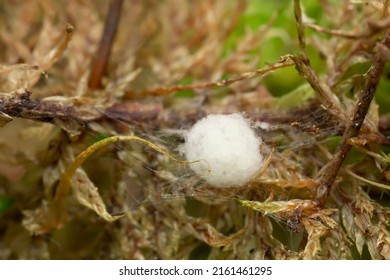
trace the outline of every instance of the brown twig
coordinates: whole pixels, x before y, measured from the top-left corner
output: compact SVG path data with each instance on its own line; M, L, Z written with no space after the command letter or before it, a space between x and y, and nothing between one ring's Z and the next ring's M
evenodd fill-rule
M5 94L0 94L0 126L4 126L14 118L21 118L54 124L64 129L71 134L79 134L81 129L88 128L90 123L94 122L97 123L105 122L113 124L118 131L127 130L129 125L134 125L138 127L159 127L178 128L191 125L206 114L205 110L201 108L195 108L189 111L164 110L163 105L159 102L144 102L130 101L115 103L108 107L104 108L96 108L91 104L77 105L66 105L59 102L34 100L30 98L31 92L25 89ZM299 131L312 132L318 129L327 129L327 126L332 126L332 135L342 135L346 126L345 122L333 114L329 114L329 110L320 106L315 102L308 107L299 108L286 112L278 112L277 114L270 112L247 111L248 116L254 121L259 121L278 124L284 124L290 126ZM390 146L390 142L386 137L379 133L373 133L369 131L362 131L362 136L369 142ZM308 118L313 110L317 112L317 117L312 117ZM383 126L383 131L388 131ZM296 123L297 118L300 122Z
M301 76L306 79L313 89L318 98L322 103L327 110L333 115L338 117L338 118L343 120L346 117L344 111L342 110L341 103L337 96L333 93L331 89L325 82L321 80L312 68L311 69L310 63L306 57L292 56L291 58L294 60L296 69Z
M303 50L305 50L306 46L305 37L305 26L302 21L302 12L300 2L300 0L294 0L294 13L297 26L297 30L300 47Z
M150 123L161 117L160 115L162 108L159 104L149 107L135 102L131 103L115 104L111 107L99 109L93 107L93 105L83 108L79 108L69 105L64 105L60 103L47 102L30 99L31 92L26 89L23 89L18 91L7 94L0 94L0 124L4 124L12 120L12 117L24 118L39 121L53 123L60 120L59 125L63 128L69 124L71 128L75 124L85 126L89 121L94 121L118 119L126 123ZM202 89L228 86L234 83L255 77L264 75L277 69L291 66L295 64L290 55L283 57L276 63L254 71L235 76L229 79L212 82L188 85L184 86L176 86L165 88L160 88L150 91L155 94L164 94L187 89ZM201 111L199 115L204 115Z
M372 36L390 27L390 18L386 18L376 22L368 22L369 29L367 31L357 32L351 32L342 30L330 29L326 28L310 23L304 23L305 26L316 31L335 36L342 37L348 39L354 39L367 38Z
M301 50L302 50L301 55L297 56L292 56L292 60L294 60L296 68L300 75L304 77L309 83L315 92L318 98L323 104L333 115L341 117L343 116L343 112L341 109L341 104L339 100L327 84L320 80L315 71L311 68L310 64L309 59L305 51L306 44L305 37L305 26L302 21L302 12L300 2L300 0L294 0L294 12L296 21L298 37Z
M214 82L199 83L187 85L177 85L165 87L161 87L144 91L141 93L144 95L163 95L185 90L206 89L229 86L235 83L248 79L262 76L268 73L278 69L288 67L294 65L290 55L287 55L280 58L279 62L269 65L257 70L250 72L245 73L226 79L221 80ZM134 92L127 92L126 95L131 96Z
M61 56L67 47L72 38L74 31L74 27L72 24L68 23L65 30L66 31L66 35L62 40L51 59L52 60L58 60ZM41 66L44 70L45 66Z
M317 191L317 199L323 204L330 188L333 184L340 168L351 147L349 143L349 139L358 135L373 98L383 70L386 62L379 50L382 47L390 48L390 32L381 43L377 44L376 51L373 64L369 71L364 89L361 94L355 106L353 118L347 127L337 149L329 163L324 167L323 171L318 179L320 186Z
M103 33L99 45L92 63L92 68L88 84L89 88L93 89L102 88L102 78L106 69L109 57L111 52L112 46L117 30L118 25L120 18L121 11L123 0L111 0L111 1L106 19Z
M84 127L90 122L109 121L113 120L128 123L150 123L157 119L162 110L161 104L143 104L136 102L127 102L116 104L106 108L97 108L92 105L75 106L62 104L61 102L53 102L34 100L30 98L31 92L26 88L6 94L0 94L0 122L2 119L4 125L15 117L37 121L56 124L63 128L66 127L72 127L76 124L75 129L81 126Z
M51 122L55 119L65 119L69 116L75 116L75 108L71 106L61 105L63 104L47 103L30 99L31 92L26 89L20 89L22 90L15 91L8 94L0 94L0 112L12 119L12 117L24 118L27 119L44 122Z
M7 73L16 70L20 70L24 71L29 70L39 70L39 65L35 65L21 64L15 64L11 66L4 65L0 65L0 73Z

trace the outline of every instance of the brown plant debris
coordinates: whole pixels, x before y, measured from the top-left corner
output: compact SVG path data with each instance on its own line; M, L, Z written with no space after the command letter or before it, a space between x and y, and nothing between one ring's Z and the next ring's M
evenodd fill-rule
M390 115L389 90L390 26L388 1L289 1L237 0L184 1L180 0L154 1L93 1L24 1L4 0L0 5L0 259L385 259L390 259L390 155ZM224 188L207 185L203 177L192 172L182 153L182 146L189 128L202 117L214 113L224 114L240 112L250 119L256 135L262 139L261 150L265 164L247 185Z

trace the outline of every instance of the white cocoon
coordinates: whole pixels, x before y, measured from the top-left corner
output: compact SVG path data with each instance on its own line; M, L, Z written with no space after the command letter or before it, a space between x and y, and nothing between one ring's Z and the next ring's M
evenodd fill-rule
M250 181L260 168L263 161L263 157L260 152L260 147L261 141L255 134L250 125L249 120L245 119L240 113L226 115L210 115L198 121L189 131L184 147L185 155L188 161L193 161L202 159L207 161L212 169L209 175L207 171L208 165L204 162L194 163L190 165L191 169L197 174L203 177L210 185L223 187L240 186Z

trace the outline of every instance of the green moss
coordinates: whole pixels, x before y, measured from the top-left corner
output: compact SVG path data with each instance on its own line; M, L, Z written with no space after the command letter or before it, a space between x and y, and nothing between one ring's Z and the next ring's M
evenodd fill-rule
M15 202L15 198L11 196L5 195L0 195L0 214L5 213L14 203Z

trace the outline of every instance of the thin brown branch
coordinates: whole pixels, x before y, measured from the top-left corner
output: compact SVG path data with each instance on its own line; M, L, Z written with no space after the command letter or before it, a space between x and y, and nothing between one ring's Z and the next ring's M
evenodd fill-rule
M367 33L366 32L362 33L351 32L342 30L330 29L323 27L310 23L305 23L305 26L316 31L330 35L347 38L348 39L355 39L367 37L368 37L372 35Z
M293 61L294 60L296 68L298 72L302 77L306 79L313 89L317 97L322 103L327 110L333 115L338 117L340 119L345 119L345 114L341 107L341 103L337 96L333 93L331 89L325 82L321 80L312 68L311 69L310 63L306 57L292 56Z
M92 105L85 105L81 106L67 105L60 103L35 100L30 98L31 92L26 88L6 94L4 93L0 94L0 121L3 121L3 125L15 118L22 118L42 122L53 123L67 130L74 127L76 129L87 126L89 122L96 122L108 120L121 121L127 123L149 123L157 119L162 110L161 104L142 104L135 102L127 102L113 105L106 108L97 108Z
M75 111L74 107L64 105L60 104L42 102L30 99L31 92L26 89L22 89L6 94L0 94L0 112L12 118L13 117L23 118L33 120L44 122L51 122L55 119L65 119L69 116L75 116Z
M297 30L300 47L303 50L305 50L306 46L305 35L305 26L302 21L302 11L301 9L300 0L294 0L294 13L297 26Z
M294 65L294 63L291 59L290 60L291 56L287 55L282 57L278 62L264 67L260 69L254 71L241 74L230 78L217 81L213 82L199 83L187 85L177 85L152 89L142 92L143 95L163 95L185 90L192 90L207 89L219 87L225 87L244 80L262 76L268 73L278 69L288 67ZM129 96L133 95L133 92L127 92L126 95Z
M58 60L61 56L67 47L72 38L74 31L74 27L72 24L68 23L65 30L66 31L66 35L62 40L51 59L53 61ZM44 66L42 66L42 68L47 68Z
M16 70L22 71L33 70L39 70L39 65L35 65L21 64L15 64L11 66L4 65L0 65L0 73L7 73Z
M348 39L354 39L367 38L372 36L390 27L390 18L386 18L376 22L368 22L369 29L367 31L357 32L343 31L345 30L330 29L313 24L308 22L304 23L305 26L316 31L335 36L342 37Z
M378 51L380 45L390 48L390 32L382 42L377 45L376 52L373 64L369 71L365 86L355 106L353 118L347 127L337 149L329 163L325 166L321 176L318 179L320 186L317 192L317 199L323 203L327 195L330 188L333 184L340 168L351 147L349 143L349 139L358 135L373 98L383 70L386 62L380 51Z
M88 84L89 88L94 89L102 87L102 78L105 72L115 36L117 32L117 28L119 23L123 1L124 0L111 0L111 1L105 23L104 29L99 46L97 50L94 58L92 64L91 72Z

